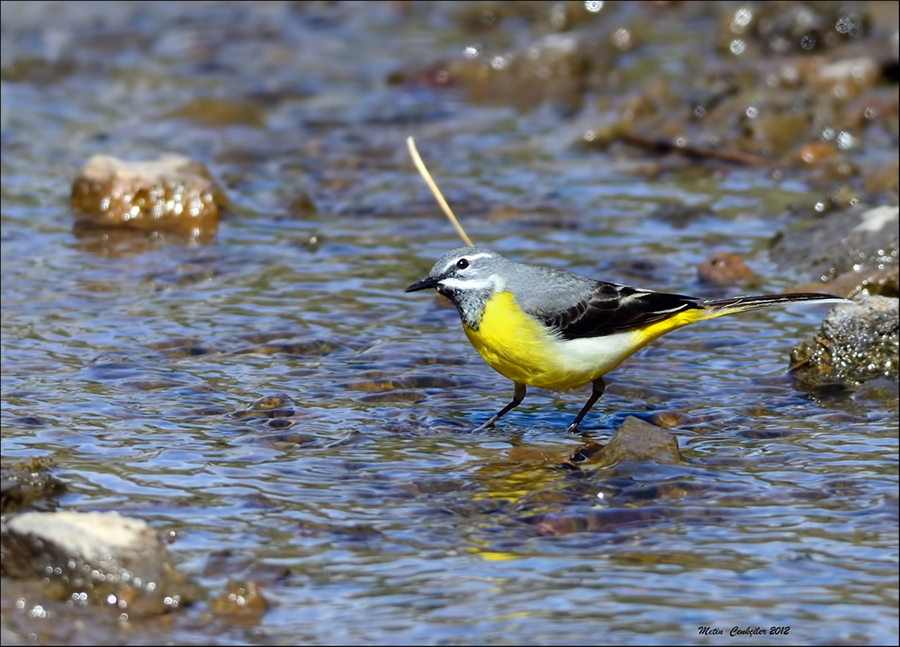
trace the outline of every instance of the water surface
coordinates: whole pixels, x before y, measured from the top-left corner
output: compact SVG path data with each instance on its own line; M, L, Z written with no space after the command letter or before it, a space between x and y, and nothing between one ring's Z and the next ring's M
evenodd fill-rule
M677 412L683 422L673 428L687 464L575 473L558 465L586 440L563 433L588 394L530 390L525 403L489 432L469 433L512 396L512 385L485 366L464 338L455 311L438 307L431 295L402 292L458 242L408 159L404 139L410 133L472 239L507 256L643 287L704 295L738 293L700 286L694 269L710 252L723 248L741 254L761 277L760 292L787 290L810 277L775 270L765 252L789 205L809 203L810 186L759 169L715 168L654 176L639 172L643 163L570 146L593 109L567 123L548 105L528 111L469 103L461 91L385 83L393 69L455 50L465 38L448 27L447 9L404 14L390 3L298 6L273 3L78 4L3 3L3 66L29 60L40 71L2 85L2 449L4 460L50 455L70 488L60 505L69 510L115 510L145 519L175 539L169 548L178 567L215 596L229 580L256 580L271 608L251 624L208 616L205 601L161 621L128 623L60 605L39 621L28 596L3 597L4 622L38 643L177 644L655 644L733 641L731 629L790 627L788 636L764 636L759 642L892 644L897 640L897 407L859 394L809 395L786 373L790 348L814 335L828 306L802 306L717 320L663 337L609 376L607 393L582 425L588 439L607 441L626 416ZM148 158L172 150L202 160L219 179L235 206L212 242L78 238L67 201L73 176L94 152ZM191 100L251 101L262 123L211 124L177 115ZM234 415L265 395L289 398L275 417ZM671 203L702 208L686 224L661 215ZM698 635L702 625L724 630L724 637ZM550 518L558 532L545 534L537 520Z

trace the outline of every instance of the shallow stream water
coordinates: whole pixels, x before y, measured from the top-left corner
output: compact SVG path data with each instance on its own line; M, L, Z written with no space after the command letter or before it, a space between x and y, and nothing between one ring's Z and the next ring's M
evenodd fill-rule
M761 278L754 291L778 293L810 279L775 269L765 252L790 206L815 200L802 178L778 177L759 169L707 168L657 176L652 160L613 157L571 146L590 121L590 112L567 122L549 105L527 110L472 103L459 91L385 84L391 71L457 47L443 9L404 15L394 4L42 3L3 3L3 66L34 65L2 88L2 458L52 457L70 492L59 501L68 510L114 510L146 520L166 535L177 567L215 597L229 580L257 582L270 607L253 623L209 615L204 601L160 620L119 623L112 614L60 606L36 614L25 592L3 583L3 622L36 643L175 644L661 644L734 641L732 629L763 628L767 643L895 644L898 618L897 409L864 392L810 395L797 387L787 371L789 350L815 333L829 306L799 306L699 324L662 338L609 375L607 393L581 426L586 438L564 434L589 392L558 393L536 389L491 432L469 433L510 399L513 386L483 363L465 339L455 310L440 307L431 294L402 292L459 242L409 160L404 139L413 134L427 164L473 240L518 261L540 263L631 285L708 296L739 292L699 285L694 268L711 252L723 248L740 254ZM234 204L212 241L78 238L67 203L73 177L93 153L149 158L173 150L204 162ZM674 432L687 464L573 473L559 465L586 440L607 441L629 414L652 420L666 412L679 416ZM223 123L185 105L209 97L251 106ZM286 398L276 415L240 413L267 395ZM693 208L684 219L671 216L673 205ZM701 626L724 630L724 636L700 635Z

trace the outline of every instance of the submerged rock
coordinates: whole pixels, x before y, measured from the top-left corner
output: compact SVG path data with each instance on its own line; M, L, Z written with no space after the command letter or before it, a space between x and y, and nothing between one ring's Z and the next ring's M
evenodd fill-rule
M611 467L626 461L650 461L662 464L679 464L683 462L676 439L672 433L630 415L623 422L609 444L604 446L595 444L579 449L567 463L571 466L588 462L594 467Z
M701 282L718 286L726 286L751 284L757 279L752 271L737 254L728 251L712 253L697 269L698 278Z
M856 386L860 383L877 378L898 379L898 352L900 348L898 332L898 299L864 294L857 295L853 302L832 309L812 342L803 342L794 348L791 354L792 371L803 382L812 387L818 387L834 385Z
M757 3L753 5L738 5L732 16L725 16L731 23L723 26L722 33L740 34L762 47L767 53L778 54L818 52L834 48L843 43L865 38L871 29L869 13L866 7L853 3L811 2L791 2L787 3Z
M268 608L268 604L256 583L251 581L228 581L224 591L210 602L210 610L231 625L252 627L258 624Z
M215 231L225 202L223 194L202 165L180 155L167 155L155 160L130 163L108 155L94 155L76 179L72 189L71 204L79 224L147 231L187 232L198 235Z
M22 579L38 578L50 583L46 593L61 600L72 600L84 604L107 605L130 617L150 616L173 610L193 600L195 596L192 586L171 566L169 558L157 534L142 520L124 517L115 512L99 513L55 512L51 513L26 512L12 517L2 526L2 559L0 567L3 576Z
M560 536L580 532L613 533L622 531L629 532L637 532L641 529L650 528L686 516L684 512L677 509L658 506L649 506L638 508L619 508L590 510L581 515L548 514L537 517L531 521L538 535Z
M294 404L290 396L283 394L273 394L275 395L265 396L260 398L255 401L246 409L235 411L229 414L229 417L237 419L258 418L272 418L289 417L295 415Z
M25 460L13 462L0 468L0 512L7 514L19 511L39 505L49 508L55 507L52 500L66 490L65 484L51 475L50 471L53 466L53 461L46 458L30 458Z
M501 105L511 102L522 108L532 108L550 99L562 114L573 114L581 110L585 86L593 71L598 67L611 66L616 50L606 39L578 33L550 33L535 39L525 48L510 50L489 50L473 45L466 47L457 58L432 63L424 68L416 66L393 73L387 81L409 85L458 86L467 88L469 100L478 104Z
M834 212L805 225L780 234L772 242L771 257L782 268L808 267L818 281L828 281L845 272L858 270L863 267L880 268L898 264L898 248L900 209L896 206L854 208L839 212Z

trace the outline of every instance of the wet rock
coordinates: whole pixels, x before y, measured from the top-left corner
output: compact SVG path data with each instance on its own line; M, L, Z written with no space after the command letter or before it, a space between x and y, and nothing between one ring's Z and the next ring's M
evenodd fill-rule
M179 108L165 115L166 118L186 119L205 127L216 129L232 126L244 126L256 128L264 128L266 124L266 117L265 110L254 101L233 99L229 100L223 100L212 98L196 98Z
M703 282L719 286L728 286L748 284L754 282L755 276L753 272L738 255L730 252L716 252L708 257L697 269L698 278Z
M896 195L900 189L900 162L894 161L886 164L881 164L873 168L867 168L862 179L862 188L866 193L871 194Z
M815 58L805 71L807 76L806 83L812 90L831 96L843 98L857 95L873 86L881 79L881 64L871 56L860 56L851 58L844 58L832 61L821 61Z
M661 410L653 413L650 420L651 424L660 427L675 427L680 425L695 424L698 419L683 412L672 410Z
M896 298L900 297L900 266L894 265L880 268L861 268L857 271L851 271L843 273L831 281L824 283L811 283L797 288L796 292L822 292L846 298L852 298L863 292L872 295L877 295Z
M813 388L840 385L853 387L862 382L882 377L894 380L898 380L898 354L900 350L900 329L898 299L860 294L851 303L834 308L829 314L812 342L804 342L795 347L791 354L791 369L801 382Z
M294 416L295 412L292 399L288 396L283 394L277 394L269 396L265 396L254 401L249 408L230 413L229 417L236 419L261 418L281 418Z
M618 508L590 510L581 515L548 514L536 517L530 521L535 525L536 532L540 535L563 535L580 532L617 533L634 533L671 521L691 522L698 519L692 519L683 511L676 508L648 506L637 508ZM714 515L694 512L694 516L709 517L709 521L714 521Z
M458 386L459 382L450 378L440 376L418 375L413 375L396 378L380 378L375 376L371 379L356 380L339 384L339 388L351 391L376 392L417 391L421 392L427 389L448 389Z
M622 151L636 147L657 154L665 168L693 168L692 160L776 168L799 167L824 183L831 178L856 179L870 170L854 152L879 148L896 133L896 97L885 89L883 80L896 65L895 49L897 40L889 30L868 28L895 18L895 11L856 3L753 3L741 5L704 5L702 9L689 3L556 3L526 7L519 3L464 3L457 20L463 27L480 33L455 56L426 64L412 63L391 76L392 82L462 88L471 101L529 108L549 102L564 119L574 117L590 100L595 102L583 123L573 119L566 138L587 149ZM622 53L669 36L665 21L653 19L662 11L682 14L680 18L720 16L720 33L716 50L698 53L697 66L685 66L685 76L671 69L660 75L660 65L633 66L619 62ZM877 174L875 186L891 185L890 174Z
M79 71L79 64L74 60L70 58L55 60L50 60L34 57L21 57L10 61L0 68L0 79L10 83L28 82L37 85L44 85L59 84Z
M882 267L898 264L898 248L900 209L896 206L861 207L835 212L800 227L778 234L771 243L771 256L781 269L803 267L809 267L816 280L827 281L843 273L863 267Z
M900 400L900 382L883 378L876 378L860 386L853 396L854 400L858 402L865 402L870 406L882 406L895 409L898 407L898 400Z
M495 29L505 22L521 21L540 31L563 31L588 22L596 20L601 16L604 3L600 2L591 3L567 1L550 3L516 2L471 2L455 3L452 15L455 21L464 29L471 32L480 32Z
M808 132L810 117L808 113L794 111L791 106L782 104L772 104L759 108L753 119L747 119L744 124L744 136L740 140L740 147L744 150L767 157L781 157L793 150L799 134Z
M13 517L2 525L2 574L8 577L24 579L41 578L48 583L47 594L61 600L73 600L81 604L108 606L129 617L145 617L171 611L193 600L195 596L193 589L172 567L168 556L157 534L142 520L124 517L115 512L103 513L56 512L52 513L26 512Z
M588 462L593 467L611 467L626 461L651 461L662 464L679 464L683 462L675 437L667 431L630 415L623 422L609 444L604 446L595 443L579 449L566 464L572 466Z
M761 45L764 51L777 54L818 52L847 42L865 37L869 30L870 19L865 7L856 3L820 2L775 2L739 6L731 16L725 16L729 23L723 32L739 37L749 38Z
M431 64L423 69L399 70L389 77L389 82L409 84L427 84L433 86L460 86L467 89L469 99L477 103L491 105L512 103L521 108L531 108L551 99L566 115L579 111L583 101L584 85L592 70L609 62L615 47L591 35L570 33L560 34L552 33L536 39L525 48L513 50L488 50L479 46L467 46L458 58Z
M225 591L210 602L210 611L216 615L222 617L230 624L241 626L256 626L268 608L268 604L257 586L255 582L241 582L231 581L225 586Z
M54 464L52 460L45 458L30 458L3 466L0 470L0 512L7 514L35 507L50 509L56 506L51 500L63 493L66 489L64 484L51 475L50 471Z
M72 189L71 204L78 225L144 231L167 231L199 235L216 230L225 199L223 194L202 165L180 155L168 155L152 161L129 162L107 155L96 155L90 159L76 179Z
M322 441L314 435L301 433L293 430L270 432L256 428L247 428L242 435L229 442L235 445L251 445L269 448L281 452L293 451L299 448L317 448L322 446ZM295 423L291 422L289 429L293 427ZM268 423L263 425L269 427Z
M259 344L248 348L239 348L234 351L235 354L249 353L263 355L282 355L296 357L321 357L345 348L340 342L325 339L296 342L272 342Z
M815 166L820 164L825 160L832 158L836 155L837 151L833 143L820 141L809 142L801 146L796 155L797 161L810 166Z

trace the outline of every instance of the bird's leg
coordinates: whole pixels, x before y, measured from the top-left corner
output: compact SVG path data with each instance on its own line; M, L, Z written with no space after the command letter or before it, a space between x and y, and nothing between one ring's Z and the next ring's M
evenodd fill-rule
M523 400L526 394L526 385L521 383L515 383L514 395L512 401L491 418L485 423L473 431L480 431L494 427L494 423L500 418L511 410L519 405Z
M579 424L588 412L602 395L605 389L605 382L601 376L592 382L592 393L588 400L571 425L567 428L567 432L576 432Z

